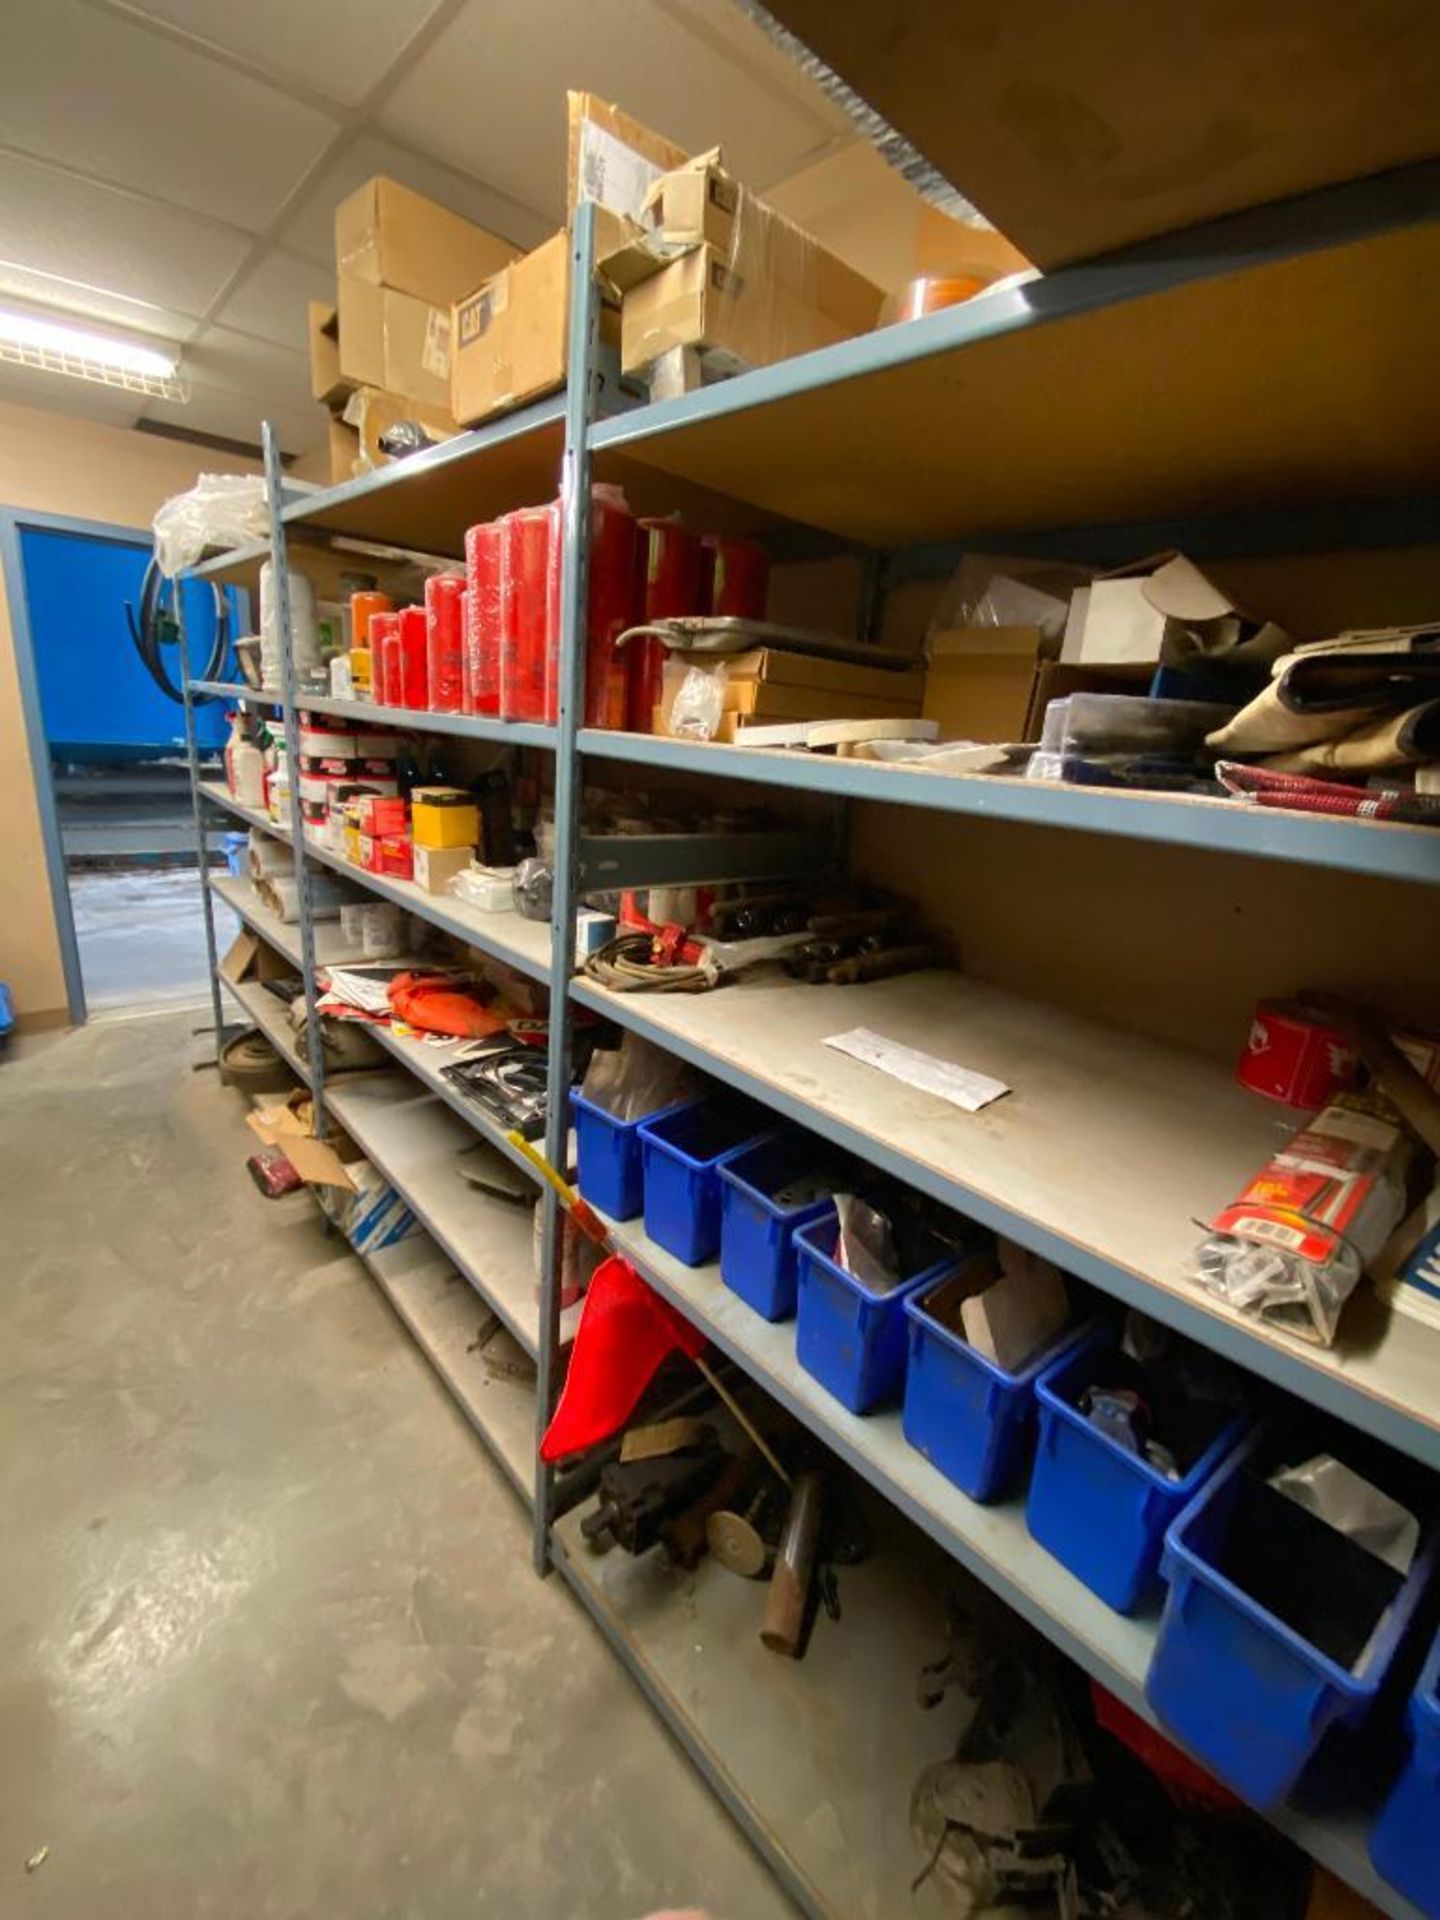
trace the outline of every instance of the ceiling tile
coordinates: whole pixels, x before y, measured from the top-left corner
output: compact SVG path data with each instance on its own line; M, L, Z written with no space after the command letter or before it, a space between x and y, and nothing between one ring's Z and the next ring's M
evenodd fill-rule
M303 408L319 404L312 400L308 356L295 350L214 325L200 330L184 352L184 368L193 382L204 387L229 389L273 406Z
M65 376L0 362L0 401L78 416L125 429L133 425L145 403L145 396Z
M362 135L328 163L276 237L288 248L327 265L334 261L334 213L338 202L375 175L388 175L526 250L538 244L554 230L555 221L534 210L518 206L482 182L431 161L419 158L374 135Z
M202 315L241 263L251 243L243 235L181 212L0 152L0 262L6 267L55 277L114 297L189 314Z
M22 309L41 308L48 314L63 314L104 329L113 328L129 336L149 336L180 346L190 339L199 325L197 318L67 279L0 261L0 300Z
M135 0L131 11L174 25L195 38L241 57L283 80L301 82L310 91L353 108L369 94L416 31L433 12L439 0L246 0L239 6L232 0Z
M251 396L196 384L187 402L146 401L143 418L191 431L208 433L250 446L260 445L262 418L272 419L279 429L282 451L296 454L306 452L326 438L328 430L323 410L266 406Z
M755 66L739 64L724 35L700 37L676 14L647 0L473 0L452 26L437 38L379 111L380 125L413 147L487 181L500 191L558 221L563 218L567 134L565 89L580 86L619 102L638 118L694 152L721 143L737 176L760 187L799 169L833 135L830 121L765 74L769 50L754 52Z
M4 60L0 62L0 126L5 145L255 231L265 227L336 131L335 120L273 88L118 16L69 0L5 0Z
M265 254L215 316L217 323L308 354L307 303L311 300L335 301L335 272L277 248Z

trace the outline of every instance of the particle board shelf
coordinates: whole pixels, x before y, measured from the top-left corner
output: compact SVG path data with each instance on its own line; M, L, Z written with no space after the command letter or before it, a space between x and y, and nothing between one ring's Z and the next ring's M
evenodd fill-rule
M331 1084L327 1093L328 1109L405 1198L431 1235L534 1359L539 1351L539 1308L532 1242L532 1207L510 1204L474 1189L461 1175L458 1158L476 1145L476 1132L440 1100L396 1075L351 1077Z
M532 1164L509 1143L503 1129L493 1122L478 1105L456 1089L444 1078L443 1067L462 1059L466 1043L462 1041L426 1041L377 1025L371 1029L378 1042L390 1053L434 1095L493 1146L533 1179L536 1175Z
M484 1315L484 1307L451 1261L426 1234L417 1232L389 1247L359 1256L472 1426L527 1506L533 1502L536 1397L533 1383L495 1376L473 1346Z
M1022 529L1200 517L1340 502L1395 499L1433 492L1440 389L1424 373L1440 316L1440 171L1422 166L1397 177L1388 201L1372 181L1332 190L1288 238L1277 208L1236 217L1220 237L1190 248L1182 234L1119 260L1073 268L594 424L589 435L602 478L615 454L862 546L887 548Z
M265 1037L288 1066L307 1087L314 1086L308 1061L297 1048L295 1032L289 1021L284 1005L261 985L251 981L233 983L221 975L221 987L237 1004L249 1020Z
M368 891L399 906L535 980L549 982L551 934L549 925L526 920L517 913L484 913L450 896L432 895L411 881L364 871L346 859L308 841L305 850L311 858Z
M303 966L299 924L284 921L261 900L253 884L248 880L229 875L213 874L208 877L210 887L249 927L293 964L298 972ZM320 965L358 963L361 957L354 944L346 941L337 920L320 920L314 926L315 958Z
M1388 1312L1366 1289L1350 1303L1340 1344L1322 1350L1222 1307L1187 1277L1198 1226L1241 1190L1284 1136L1284 1124L1212 1060L949 973L927 972L850 987L811 987L762 973L702 995L613 994L581 979L571 987L575 999L657 1042L812 1130L1214 1349L1240 1365L1432 1466L1440 1466L1440 1332ZM858 1027L1001 1080L1014 1090L978 1113L968 1114L824 1046L824 1038Z
M563 391L335 487L291 497L281 515L288 533L305 537L348 537L460 557L467 527L515 507L545 501L558 491L563 438L564 395Z
M923 1709L916 1694L920 1667L943 1656L947 1643L945 1600L955 1574L891 1515L876 1515L876 1549L866 1562L839 1572L843 1619L817 1618L803 1660L779 1659L758 1641L765 1585L732 1576L707 1557L692 1574L672 1570L657 1548L637 1558L617 1548L601 1556L590 1549L579 1530L593 1501L559 1519L552 1535L556 1564L598 1626L805 1913L829 1920L852 1920L911 1911L910 1885L922 1866L909 1831L909 1795L922 1768L952 1757L958 1730L955 1708Z
M1339 818L1254 806L1238 801L1172 794L1139 794L999 776L937 774L919 767L835 758L824 754L698 742L631 733L585 730L578 741L585 756L854 799L871 800L981 818L1094 833L1305 864L1375 876L1440 884L1440 828Z
M198 792L204 801L230 813L250 826L288 843L290 836L288 830L261 809L250 807L233 796L223 784L213 781L202 781L198 783Z
M690 1268L648 1239L640 1222L610 1223L617 1246L655 1289L868 1483L956 1561L1148 1723L1158 1725L1143 1693L1159 1622L1155 1614L1130 1619L1113 1611L1030 1537L1021 1500L986 1507L969 1500L906 1442L898 1410L859 1417L846 1410L796 1360L794 1322L767 1323L723 1284L716 1264ZM1363 1821L1288 1809L1269 1817L1273 1825L1398 1920L1418 1920L1412 1909L1381 1881L1369 1862Z
M471 739L504 745L554 749L556 739L556 728L544 724L503 720L476 715L450 714L407 708L383 706L366 702L300 694L297 698L297 709L352 721L357 728L396 728L417 732Z

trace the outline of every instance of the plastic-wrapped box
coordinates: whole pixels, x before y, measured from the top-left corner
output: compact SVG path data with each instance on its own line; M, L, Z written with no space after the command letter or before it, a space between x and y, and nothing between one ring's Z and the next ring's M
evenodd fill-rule
M427 673L430 711L441 713L460 713L463 709L463 662L464 640L462 617L462 600L465 589L464 579L456 575L436 575L426 580L424 596L427 627Z
M517 509L501 521L500 578L499 716L503 719L536 722L554 722L557 713L560 549L558 508L554 502L538 507Z
M498 520L471 527L465 537L467 592L464 637L462 710L468 714L495 717L499 714L499 674L501 611L501 554L504 523Z
M622 729L626 726L630 647L617 652L615 638L635 622L638 599L638 527L617 489L595 487L592 498L592 519L588 579L588 613L584 724L591 727Z
M646 621L703 614L708 602L705 579L707 552L701 537L669 521L641 522L645 546L643 616ZM630 730L649 733L653 728L653 713L661 702L666 649L659 640L649 635L632 641L626 716Z

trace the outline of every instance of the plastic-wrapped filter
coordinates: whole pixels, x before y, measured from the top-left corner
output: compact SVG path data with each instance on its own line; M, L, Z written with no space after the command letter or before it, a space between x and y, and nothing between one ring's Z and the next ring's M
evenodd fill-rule
M372 614L369 623L369 645L374 696L376 704L393 707L401 705L402 676L400 671L399 614L392 611Z
M641 522L645 548L643 618L648 621L702 614L708 602L706 575L707 552L701 537L667 521ZM666 648L653 636L642 636L629 643L630 655L627 718L631 731L652 732L654 710L661 704Z
M497 520L469 528L465 538L467 592L463 665L463 712L492 717L499 715L499 670L501 627L503 521Z
M770 562L767 552L755 542L726 536L707 536L704 543L712 559L709 610L715 616L763 620L767 609Z
M588 578L588 616L584 722L589 727L624 729L626 722L630 647L616 651L615 639L637 620L639 530L618 489L597 485L592 495L592 523Z
M399 642L400 696L395 704L420 711L429 706L428 627L425 607L409 606L399 612Z
M546 862L532 857L521 862L515 871L512 889L515 908L522 917L534 921L547 922L551 919L553 903L553 867Z
M559 625L559 514L555 502L540 507L517 509L502 520L500 602L499 714L502 719L552 723L556 717L558 686L557 638Z
M463 708L463 662L464 640L462 618L462 600L465 590L464 580L456 574L429 577L425 585L425 611L427 626L427 678L430 710L439 713L460 713Z

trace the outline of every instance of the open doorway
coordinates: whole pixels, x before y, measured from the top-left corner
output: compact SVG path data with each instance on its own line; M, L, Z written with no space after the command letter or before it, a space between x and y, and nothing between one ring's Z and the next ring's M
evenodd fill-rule
M5 576L72 1019L200 1003L208 999L208 965L187 760L178 648L161 606L146 627L144 593L151 544L133 530L51 516L9 513L2 526ZM233 588L218 596L205 582L186 582L184 612L193 670L232 679L228 637L244 629L245 597ZM195 711L202 757L218 764L226 730L223 709L211 701ZM225 858L225 833L208 834L205 857L212 866ZM217 936L224 940L228 915L217 901ZM149 664L136 642L137 631L149 634Z

